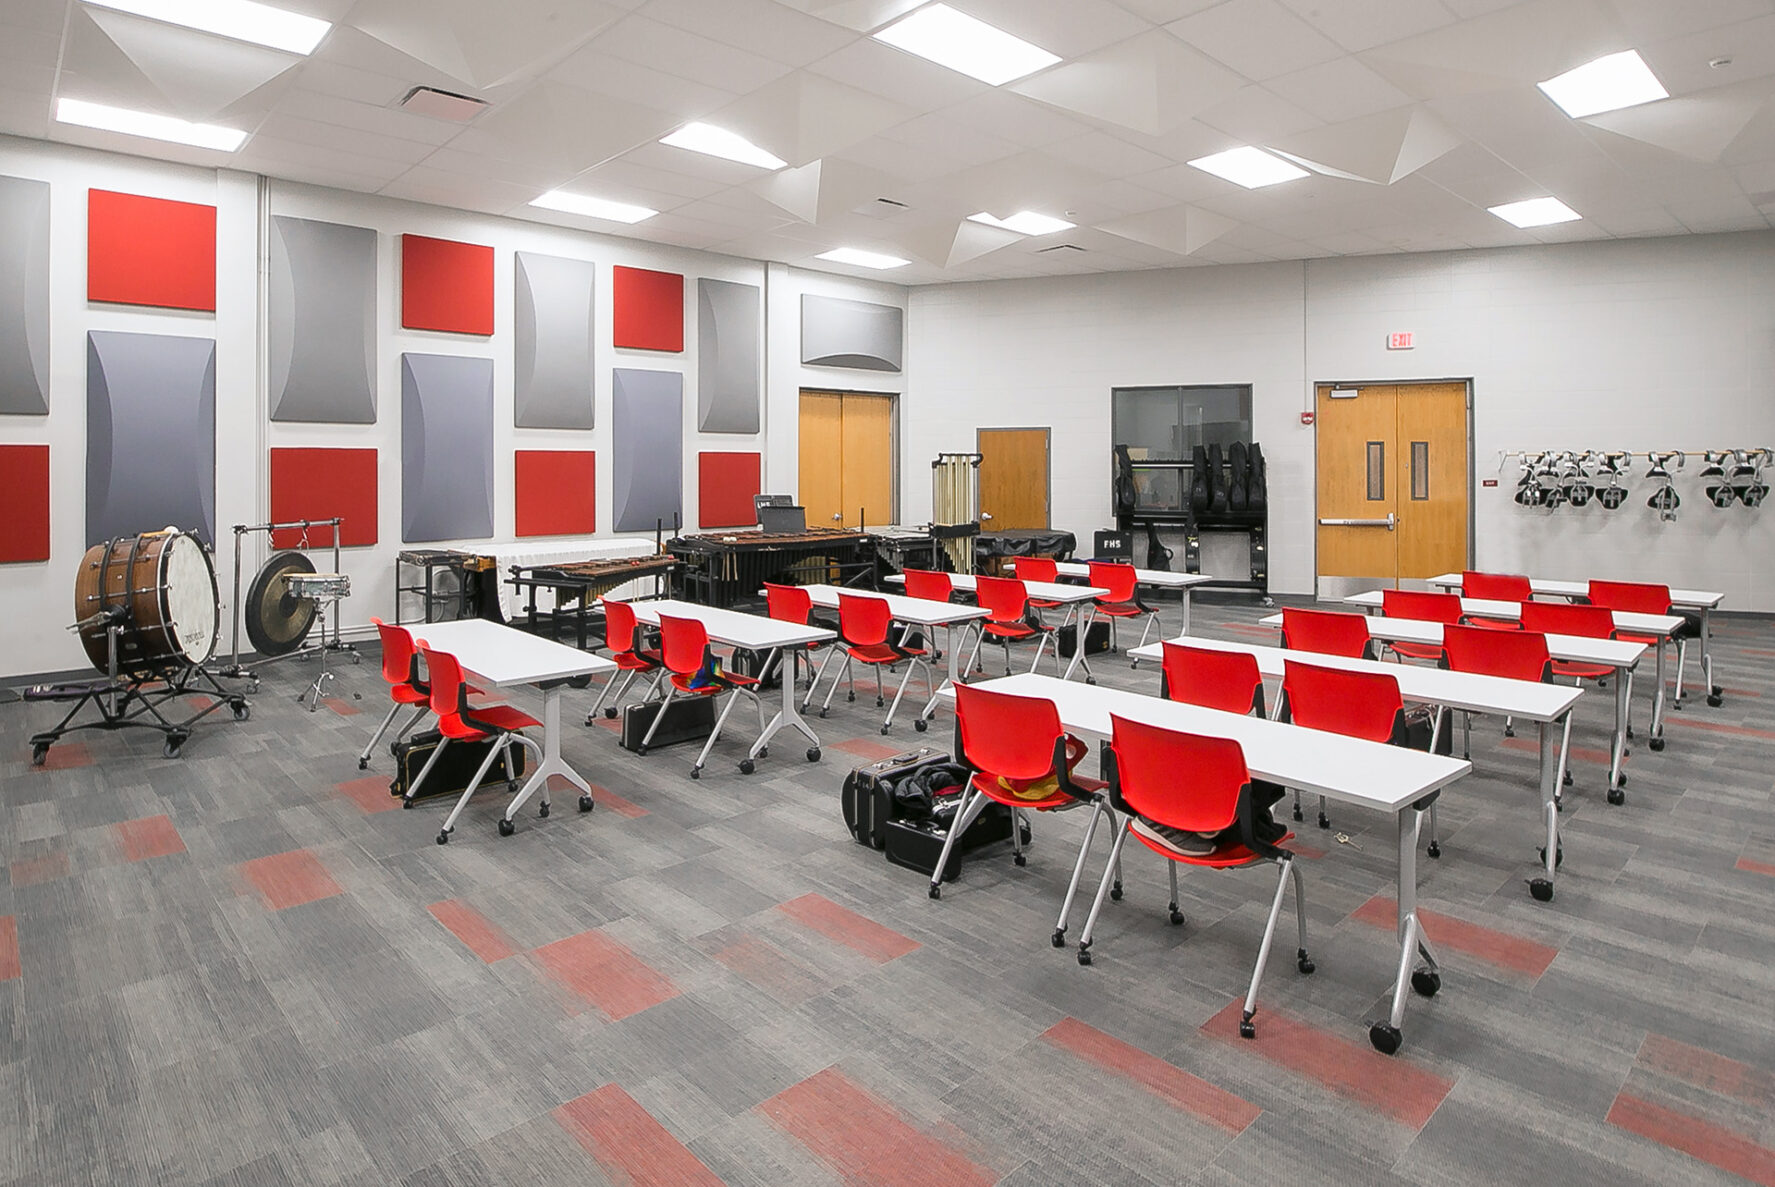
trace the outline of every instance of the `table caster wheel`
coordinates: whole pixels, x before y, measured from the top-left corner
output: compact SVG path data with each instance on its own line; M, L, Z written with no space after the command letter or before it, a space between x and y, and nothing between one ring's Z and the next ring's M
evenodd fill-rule
M890 726L884 724L878 731L883 735L888 734Z
M1243 1012L1238 1028L1240 1036L1245 1039L1254 1039L1256 1034L1252 1012Z
M1439 859L1441 855L1441 847L1437 841L1431 841L1427 848L1427 852L1428 856L1434 859Z
M694 780L700 780L700 772L701 768L693 766L689 776Z
M745 775L750 775L754 773L755 768L755 764L753 760L749 758L739 762L738 766L741 773Z
M1438 971L1426 969L1419 969L1412 972L1411 983L1414 991L1425 998L1434 997L1441 987L1441 979Z
M1027 859L1025 855L1021 853L1017 853L1013 855L1014 864L1019 867L1024 867L1027 863Z
M856 699L854 692L849 692L851 693L847 693L847 702L854 702Z
M1312 975L1316 970L1316 964L1309 956L1305 949L1298 949L1297 954L1297 970L1304 975Z
M608 719L615 719L618 714L618 710L613 707L608 707L603 710L604 716Z
M1122 884L1118 881L1112 885L1110 897L1114 901L1121 901L1124 893Z
M1706 697L1707 704L1711 707L1720 707L1723 703L1722 691L1717 689Z
M540 805L538 811L539 818L547 818L550 814L551 805L546 802Z
M1294 808L1292 814L1293 820L1297 822L1304 822L1304 815L1301 807L1297 804Z
M760 749L757 756L759 758L768 758L769 754L769 748L767 746Z
M1399 1029L1385 1022L1377 1022L1370 1025L1369 1035L1372 1046L1378 1051L1387 1055L1393 1055L1398 1051L1402 1043L1402 1035Z
M941 888L939 884L933 882L928 888L928 897L933 900L941 900Z
M1065 933L1064 928L1056 928L1053 932L1050 938L1051 945L1056 949L1065 947Z
M648 747L644 746L638 746L635 752L638 756L645 756L648 752Z
M819 761L821 754L820 747L810 747L806 752L806 760L811 763Z
M1558 869L1563 863L1563 847L1562 844L1556 847L1555 854L1555 868ZM1539 847L1537 851L1544 865L1546 856L1546 847Z
M1090 941L1081 944L1077 954L1077 960L1080 966L1090 966L1092 963L1092 957L1089 948Z
M1094 685L1097 683L1094 676L1087 676L1084 682L1088 685Z
M1607 800L1609 804L1618 806L1624 804L1625 800L1624 792L1620 787L1610 788L1607 794Z
M828 717L829 710L823 707L818 714L820 718L824 719Z
M579 812L584 813L591 812L594 808L595 802L592 796L583 793L579 798L578 804Z
M498 832L501 837L510 837L515 831L515 825L513 821L507 818L502 817L498 822Z
M441 846L449 844L449 835L450 829L440 830L436 837L436 844Z
M368 769L368 760L364 758L359 758L358 767L360 771Z
M1515 736L1513 725L1506 725L1504 732L1504 736L1507 738L1514 738Z
M1173 905L1170 909L1168 918L1171 926L1180 926L1184 924L1186 920L1186 916Z
M49 744L34 744L32 748L31 763L34 766L40 766L44 765L49 748Z
M1536 901L1543 902L1553 901L1554 893L1554 887L1552 882L1545 878L1536 878L1529 881L1530 894Z
M243 701L234 704L231 706L234 719L237 721L245 721L249 719L251 715L251 705Z
M1321 812L1318 817L1318 827L1323 830L1330 828L1330 822L1328 817L1325 813Z
M926 732L928 728L928 721L921 717L914 720L914 728L916 732Z
M1660 752L1664 750L1665 746L1665 739L1661 736L1655 736L1649 741L1650 749L1656 752Z

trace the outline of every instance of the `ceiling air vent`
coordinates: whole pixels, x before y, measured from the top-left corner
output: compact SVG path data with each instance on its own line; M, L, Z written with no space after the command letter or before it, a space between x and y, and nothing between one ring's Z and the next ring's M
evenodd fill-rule
M425 86L417 86L410 90L399 104L401 109L420 115L466 124L488 106L485 101Z
M1053 252L1084 252L1086 249L1074 244L1064 243L1038 249L1034 254L1045 254Z

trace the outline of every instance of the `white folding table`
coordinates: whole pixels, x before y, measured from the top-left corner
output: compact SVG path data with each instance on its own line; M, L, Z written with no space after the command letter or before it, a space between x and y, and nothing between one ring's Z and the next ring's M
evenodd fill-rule
M1109 594L1108 590L1095 586L1028 581L1023 583L1028 599L1053 602L1068 606L1067 618L1062 620L1062 628L1077 610L1075 653L1062 678L1070 680L1084 657L1084 644L1096 599ZM953 590L977 594L977 582L974 574L948 574ZM904 584L904 574L889 574L886 579L891 584Z
M766 653L760 671L768 667L774 658L779 671L782 667L782 649L835 640L837 634L825 628L790 623L764 616L669 599L628 602L641 623L657 627L660 615L700 620L712 642ZM776 715L767 724L740 765L742 772L750 774L756 759L765 753L772 738L784 727L793 727L811 743L806 755L809 762L820 759L820 740L801 715L795 697L795 664L789 664L787 676L781 679L782 703Z
M1536 722L1539 738L1539 808L1545 841L1543 855L1544 877L1530 881L1530 892L1538 901L1551 901L1559 851L1557 798L1566 761L1559 729L1583 693L1578 687L1459 672L1411 664L1399 664L1294 651L1255 643L1182 637L1171 641L1190 646L1253 655L1261 675L1280 680L1288 661L1304 662L1338 670L1384 674L1396 680L1403 699L1445 709L1505 716ZM1137 649L1129 654L1162 661L1163 643ZM1273 703L1272 717L1282 702L1278 696ZM1438 856L1433 839L1431 856Z
M1234 739L1241 744L1250 774L1289 787L1392 814L1396 822L1396 920L1399 954L1389 1021L1370 1025L1370 1039L1377 1049L1390 1054L1398 1050L1409 989L1424 975L1437 987L1441 978L1416 906L1417 875L1416 848L1424 798L1471 772L1470 762L1247 716L1193 706L1128 691L1086 685L1034 674L1021 674L985 682L979 687L1052 701L1066 729L1109 737L1112 714L1169 729ZM1422 954L1428 966L1414 975L1414 956Z
M948 684L961 680L961 655L965 646L967 625L985 618L988 612L981 607L891 594L845 588L824 584L803 586L814 605L826 609L837 609L840 594L881 598L887 602L894 621L924 628L945 627L950 632ZM933 689L931 697L915 721L915 728L922 732L936 707L940 689ZM954 633L957 626L962 628L961 645L957 645Z
M500 835L512 835L514 816L531 795L540 790L544 811L549 806L548 779L559 774L580 790L580 811L592 810L590 785L561 755L561 695L567 680L616 670L612 660L483 619L414 625L413 636L431 649L451 654L468 675L481 685L499 688L534 684L544 692L543 760L507 806L499 825Z
M1680 609L1697 611L1699 619L1699 640L1708 705L1716 707L1723 703L1723 690L1715 681L1711 647L1711 613L1723 602L1724 592L1689 589L1669 588L1671 604ZM1588 582L1530 578L1531 593L1538 596L1576 599L1588 597ZM1463 574L1449 573L1430 578L1429 585L1457 591L1462 587ZM1674 705L1681 706L1683 699L1682 672L1679 667Z
M1187 636L1190 632L1193 587L1213 582L1216 578L1210 575L1135 568L1137 584L1178 591L1180 595L1182 611L1181 633ZM1063 577L1089 579L1089 563L1069 561L1057 563L1057 574ZM1013 567L1016 562L1008 561Z

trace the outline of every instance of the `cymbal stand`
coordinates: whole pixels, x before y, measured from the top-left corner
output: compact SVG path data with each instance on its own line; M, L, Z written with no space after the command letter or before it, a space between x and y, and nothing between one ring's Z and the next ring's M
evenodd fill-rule
M325 687L336 677L327 667L327 652L333 645L326 643L326 606L329 601L335 605L335 624L337 624L337 597L326 599L315 599L316 612L319 619L321 644L314 647L306 647L293 654L302 654L312 650L318 652L320 665L318 673L310 686L296 697L298 705L309 699L308 710L312 713L318 709ZM352 648L354 658L357 652Z
M326 639L325 616L317 605L321 627L321 643L308 645L285 654L263 658L250 665L242 664L240 658L242 557L243 537L249 533L288 531L301 531L296 551L309 551L308 532L311 527L332 527L333 573L341 572L341 546L342 516L328 519L262 523L252 525L234 524L232 631L232 663L220 672L221 676L252 679L256 689L258 678L254 668L285 659L308 655L319 649L350 652L354 663L362 661L355 645L341 641L341 616L337 613L336 598L333 637Z

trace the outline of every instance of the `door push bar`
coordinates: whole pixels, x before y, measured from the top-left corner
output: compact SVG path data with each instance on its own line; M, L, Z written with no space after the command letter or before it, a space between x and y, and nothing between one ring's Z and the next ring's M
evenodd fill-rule
M1384 518L1320 518L1318 522L1320 526L1383 527L1390 531L1395 531L1398 523L1397 514L1391 512Z

